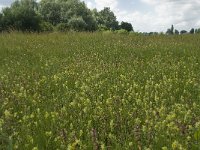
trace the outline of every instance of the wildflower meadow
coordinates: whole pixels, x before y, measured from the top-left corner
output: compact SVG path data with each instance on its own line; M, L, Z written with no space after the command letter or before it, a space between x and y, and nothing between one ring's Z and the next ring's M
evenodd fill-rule
M164 35L146 36L131 34L99 33L73 33L67 33L4 33L0 34L0 149L28 150L102 150L200 150L200 35L190 35L168 36Z

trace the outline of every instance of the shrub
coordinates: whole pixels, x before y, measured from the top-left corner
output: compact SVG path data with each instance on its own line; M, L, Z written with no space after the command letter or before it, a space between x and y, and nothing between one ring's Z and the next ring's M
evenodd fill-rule
M121 30L116 30L115 33L120 34L129 34L129 32L128 31L124 29L119 29Z
M99 25L98 27L98 31L105 31L109 30L106 26L102 25Z
M107 30L102 32L104 34L113 34L113 31L111 30Z
M47 22L41 22L40 25L40 31L45 32L50 32L54 30L54 27L51 23Z
M69 25L66 23L61 23L57 25L56 28L57 31L64 32L71 30L70 29Z
M84 21L82 17L78 17L76 18L75 16L74 18L70 19L68 23L69 27L74 30L77 31L85 31L85 30L87 26L86 22Z

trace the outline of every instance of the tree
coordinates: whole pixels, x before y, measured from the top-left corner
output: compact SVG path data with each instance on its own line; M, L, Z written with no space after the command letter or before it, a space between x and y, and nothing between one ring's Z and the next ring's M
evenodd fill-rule
M76 16L81 20L80 18L82 18L82 19L85 23L86 25L85 30L90 31L95 31L97 28L97 23L90 9L88 9L84 2L79 2L78 4L77 2L77 6L74 9L75 14L73 15Z
M98 24L98 25L103 26L104 26L109 29L114 30L120 29L119 28L118 22L116 18L116 17L112 11L111 11L109 7L105 7L104 9L99 12L98 17L97 19L96 17Z
M69 25L66 23L61 23L56 26L57 31L64 32L71 30L70 29Z
M195 29L195 33L198 34L200 33L200 27L199 29Z
M190 34L194 34L195 33L195 29L193 27L190 31Z
M167 35L171 35L172 34L171 29L167 29L166 33Z
M84 21L82 17L75 17L70 19L68 24L70 27L72 29L76 31L85 31L87 26L86 22Z
M94 17L93 17L92 13L87 7L84 2L80 2L79 0L42 0L40 3L40 7L39 11L41 14L42 18L46 21L50 22L54 25L60 24L61 23L65 23L60 25L62 26L65 24L70 23L71 25L71 21L76 21L78 20L73 20L74 18L82 18L82 21L79 20L79 21L86 24L86 26L84 26L84 30L91 31L93 31L97 29L97 24ZM73 28L70 24L73 29L77 27L77 26ZM77 25L76 22L75 25Z
M186 34L188 32L186 30L182 30L181 32L180 30L180 34Z
M176 28L175 30L175 34L178 35L179 35L179 32Z
M54 26L49 22L42 21L40 24L40 31L45 32L50 32L54 30Z
M0 32L3 30L2 21L3 16L0 12Z
M16 1L12 4L10 8L7 8L3 9L3 16L2 20L3 28L6 29L12 28L17 30L28 31L35 31L39 30L39 25L41 20L39 16L36 12L37 8L37 2L36 4L35 0L19 0L21 1Z
M172 24L171 29L171 34L174 34L174 26Z
M42 17L44 21L49 22L54 25L56 25L61 22L61 5L57 2L59 1L53 0L41 0L40 4L39 5L39 12Z
M125 22L122 21L120 27L122 29L124 29L128 31L128 32L133 31L133 28L131 23Z

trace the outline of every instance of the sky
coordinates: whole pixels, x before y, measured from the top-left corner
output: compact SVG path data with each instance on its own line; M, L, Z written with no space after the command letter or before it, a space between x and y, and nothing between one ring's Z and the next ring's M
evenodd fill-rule
M140 32L154 32L156 31L161 32L165 32L168 27L169 29L173 23L175 29L182 30L188 30L188 31L192 28L200 28L200 0L81 0L85 2L90 9L96 8L101 11L105 7L110 7L117 17L118 21L124 21L132 23L134 30ZM0 10L2 7L9 6L14 0L0 0Z

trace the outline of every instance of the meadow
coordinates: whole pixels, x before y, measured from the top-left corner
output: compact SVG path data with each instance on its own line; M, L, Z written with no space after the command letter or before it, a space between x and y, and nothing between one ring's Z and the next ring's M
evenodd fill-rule
M0 149L39 150L71 150L75 149L92 150L104 149L111 150L121 150L125 149L136 150L199 150L200 144L200 35L191 35L169 36L161 35L157 36L123 35L108 33L60 33L38 34L34 33L30 34L26 33L4 33L0 35Z

